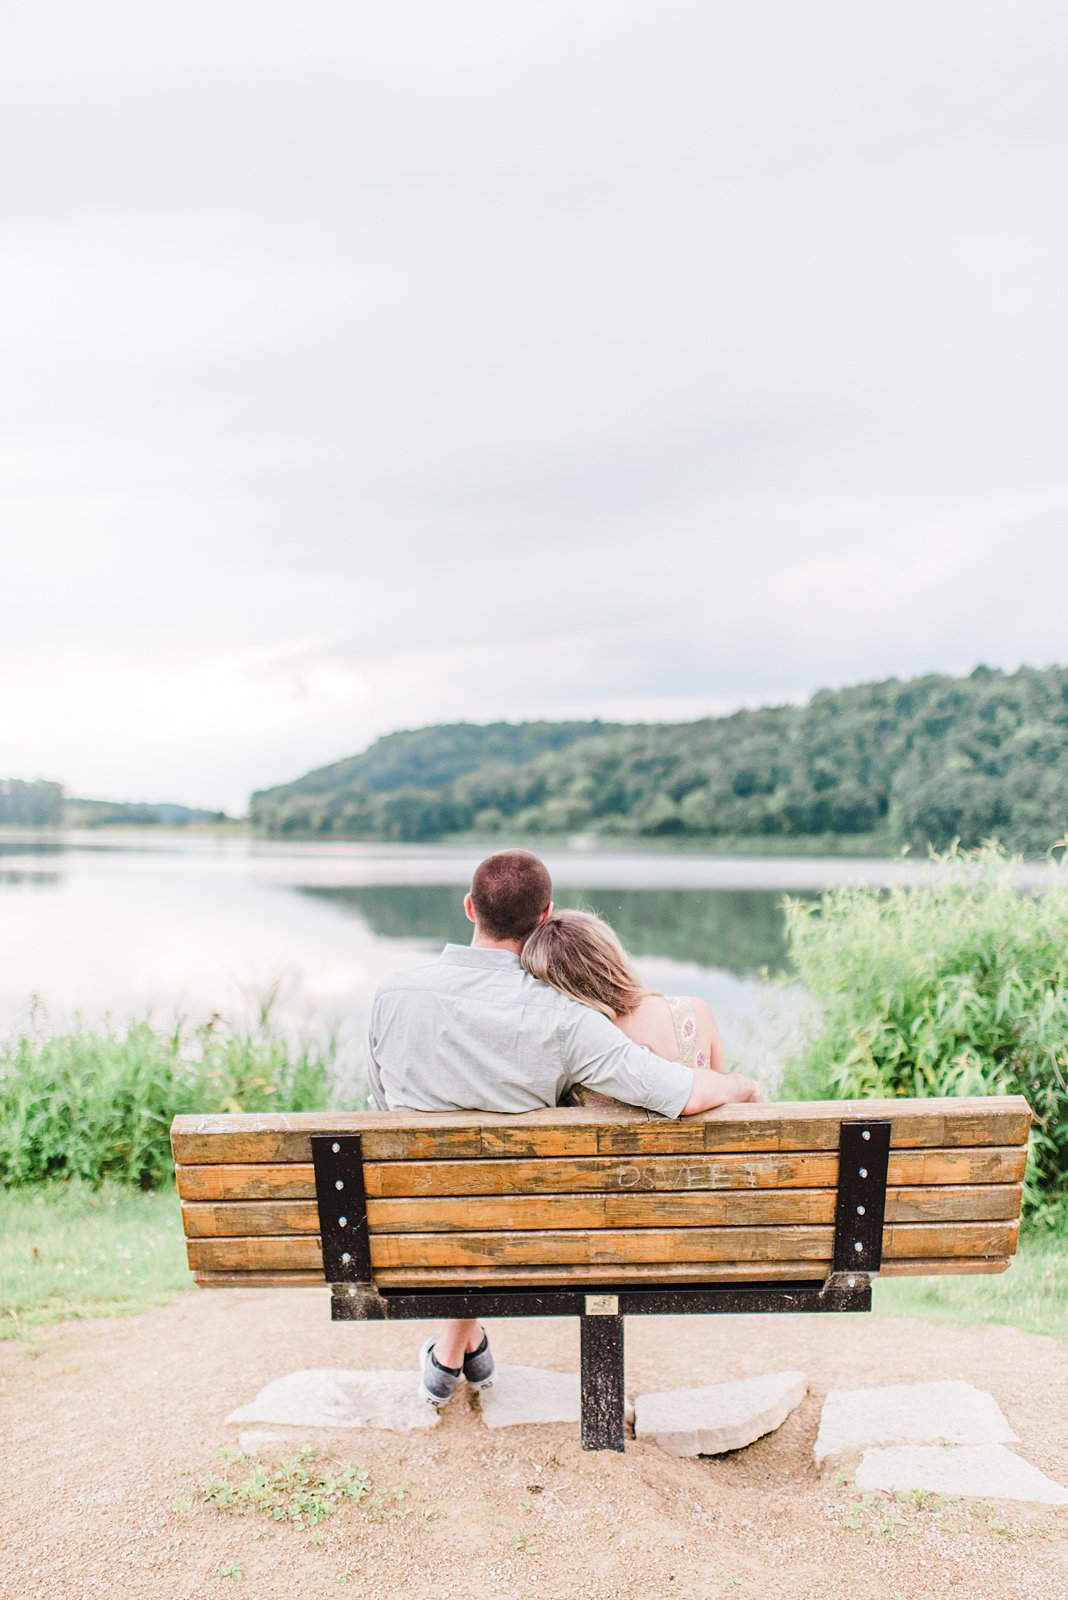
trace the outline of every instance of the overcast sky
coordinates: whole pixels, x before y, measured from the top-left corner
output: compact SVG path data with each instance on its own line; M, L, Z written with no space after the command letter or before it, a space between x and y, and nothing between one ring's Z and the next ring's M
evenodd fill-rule
M189 0L180 6L67 2L10 9L0 67L1 776L58 777L75 793L244 807L249 791L358 750L380 732L442 720L587 716L675 720L892 674L1067 660L1066 11L1047 3L730 3L611 0L412 4Z

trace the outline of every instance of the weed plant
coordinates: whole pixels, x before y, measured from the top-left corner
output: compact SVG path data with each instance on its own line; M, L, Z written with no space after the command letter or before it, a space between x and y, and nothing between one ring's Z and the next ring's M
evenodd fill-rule
M370 1516L406 1521L415 1511L407 1488L373 1484L369 1470L346 1462L334 1462L320 1455L312 1446L304 1446L270 1464L248 1454L224 1449L220 1453L225 1464L220 1475L208 1474L201 1487L200 1499L220 1512L240 1516L250 1515L297 1526L306 1531L313 1530L347 1503L359 1506ZM173 1503L176 1511L186 1511L193 1505L192 1497L181 1497ZM432 1514L425 1510L420 1521L425 1527Z
M1036 893L1018 893L1012 882L1013 859L994 843L977 850L934 858L940 869L930 882L885 890L852 886L831 889L814 901L787 900L788 947L798 978L815 1001L801 1027L779 1091L783 1098L846 1098L1020 1093L1030 1101L1035 1120L1025 1199L1029 1215L1063 1226L1068 1186L1068 870L1062 853L1052 882Z
M335 1054L333 1045L306 1041L293 1046L264 1009L255 1023L241 1030L216 1017L201 1025L180 1018L171 1029L159 1029L148 1020L54 1033L36 1017L27 1032L0 1046L0 1184L21 1185L56 1178L73 1178L98 1183L108 1178L153 1189L172 1172L168 1127L178 1113L292 1111L325 1107Z

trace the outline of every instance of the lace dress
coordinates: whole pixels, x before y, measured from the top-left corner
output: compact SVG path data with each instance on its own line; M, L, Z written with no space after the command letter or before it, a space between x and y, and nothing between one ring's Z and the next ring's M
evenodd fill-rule
M699 1048L696 1011L690 996L664 996L670 1010L674 1027L680 1064L691 1068L708 1066L709 1060L707 1053ZM623 1103L596 1090L580 1085L573 1085L566 1095L563 1103L569 1105L598 1106L619 1106Z

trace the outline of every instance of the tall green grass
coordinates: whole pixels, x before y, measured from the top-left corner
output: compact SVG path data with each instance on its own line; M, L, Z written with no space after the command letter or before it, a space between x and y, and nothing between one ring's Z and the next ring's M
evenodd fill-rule
M941 873L929 882L881 891L866 887L834 887L814 901L787 901L788 948L798 976L814 1003L800 1029L779 1091L784 1098L844 1098L1019 1093L1029 1100L1035 1117L1026 1193L1029 1213L1055 1220L1068 1199L1068 872L1062 855L1051 882L1036 893L1018 893L1011 880L1012 859L994 844L940 858Z
M295 1046L273 1023L266 1009L255 1024L241 1029L216 1018L199 1025L183 1018L170 1029L156 1028L149 1020L55 1033L36 1020L28 1031L0 1046L0 1183L11 1186L64 1177L96 1183L109 1179L146 1188L158 1187L172 1172L168 1129L175 1114L317 1109L326 1105L334 1058L334 1045L305 1041Z

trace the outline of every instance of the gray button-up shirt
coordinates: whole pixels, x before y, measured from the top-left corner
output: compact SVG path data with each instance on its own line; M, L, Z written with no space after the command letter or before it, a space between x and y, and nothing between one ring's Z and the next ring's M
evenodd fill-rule
M528 974L517 956L505 950L448 945L433 964L392 976L378 988L373 1002L369 1033L369 1080L373 1106L380 1110L405 1109L432 1111L473 1110L520 1112L559 1104L572 1085L581 1084L622 1101L676 1118L693 1093L692 1069L657 1056L629 1040L605 1015L564 995Z

